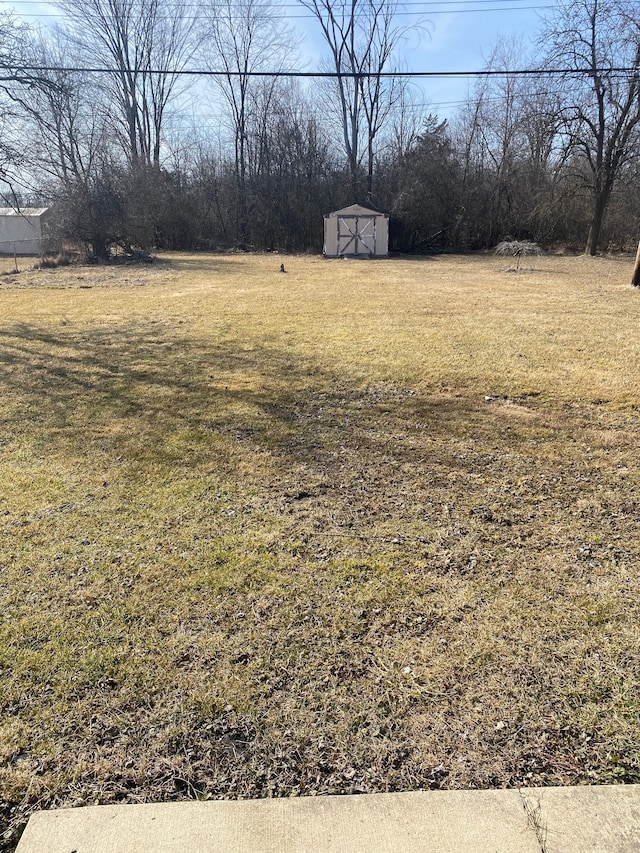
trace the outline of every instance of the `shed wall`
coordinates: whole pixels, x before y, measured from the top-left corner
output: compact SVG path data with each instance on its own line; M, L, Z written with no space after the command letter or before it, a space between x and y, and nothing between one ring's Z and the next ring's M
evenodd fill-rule
M0 253L7 254L28 255L40 254L42 247L42 225L41 216L19 215L13 213L9 215L0 215Z
M332 257L337 257L337 219L330 215L324 218L324 247L323 252L325 256Z
M364 210L357 211L349 209L324 216L324 254L328 257L386 257L388 253L388 219L386 215Z

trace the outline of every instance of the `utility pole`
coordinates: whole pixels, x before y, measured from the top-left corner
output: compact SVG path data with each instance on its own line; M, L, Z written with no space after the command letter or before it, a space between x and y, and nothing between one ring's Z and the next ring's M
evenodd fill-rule
M635 261L634 269L631 282L634 287L640 287L640 242L639 242L636 256Z

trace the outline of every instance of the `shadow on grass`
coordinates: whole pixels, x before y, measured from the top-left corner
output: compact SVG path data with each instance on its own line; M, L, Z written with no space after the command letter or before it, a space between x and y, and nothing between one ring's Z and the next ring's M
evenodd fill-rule
M206 268L212 275L223 273L227 271L237 274L238 269L248 265L241 254L230 254L228 258L222 258L219 254L207 252L191 257L180 254L176 255L168 254L159 256L159 263L176 270L192 271L201 274L203 269L203 261L206 262Z
M637 716L629 703L637 678L631 631L637 616L637 540L626 516L637 517L634 432L617 447L610 433L599 441L578 416L547 411L541 401L485 399L478 389L421 390L347 375L337 364L277 341L195 337L185 325L151 321L92 326L6 325L0 329L1 453L46 469L50 456L91 469L94 456L134 463L147 477L138 507L127 491L129 471L116 472L105 493L80 483L76 515L70 500L58 514L7 515L16 554L22 541L31 567L20 566L2 592L13 609L2 668L17 671L6 696L7 719L18 719L36 769L30 782L11 766L12 801L25 811L41 803L75 802L79 784L86 802L404 790L417 787L477 787L577 782L612 777L602 754L625 755L609 728L614 714L629 720L626 780L635 780ZM55 743L39 744L50 735L40 716L50 706L52 690L57 698ZM206 490L216 476L236 488Z
M273 512L305 512L317 528L358 529L364 538L382 524L386 532L394 526L399 537L424 525L456 528L465 547L471 548L474 535L488 526L499 542L529 540L532 525L538 525L539 548L552 541L551 515L571 514L578 494L587 506L579 518L566 519L577 528L569 536L596 523L603 530L611 524L612 513L597 518L603 488L618 488L623 507L632 505L611 478L611 467L591 478L583 447L598 440L587 432L593 424L569 412L550 412L541 401L483 397L477 389L417 390L379 381L370 384L350 377L334 363L320 363L313 353L262 340L201 338L184 334L184 326L151 320L92 327L16 325L0 328L0 381L5 402L0 418L5 447L28 440L31 454L55 453L82 463L100 451L102 458L166 468L165 474L207 469L240 487L257 489ZM608 455L616 441L603 435Z
M460 454L459 444L477 440L494 445L497 439L517 443L519 432L512 421L502 430L503 419L476 394L423 394L388 383L369 384L353 381L333 365L321 364L307 353L260 341L203 339L186 336L179 327L155 321L114 326L45 328L24 324L0 328L0 378L8 404L0 418L5 436L25 436L89 453L93 443L113 440L132 447L140 460L151 450L156 461L171 434L182 434L190 464L205 453L213 435L252 450L277 455L285 466L292 463L304 464L321 476L328 464L338 467L368 459L370 465L410 464L419 467L425 452L442 474L442 464L452 471L466 470L470 461ZM529 440L539 427L528 423L522 440ZM437 459L428 442L439 442ZM166 461L176 462L174 450ZM138 446L134 436L145 436Z

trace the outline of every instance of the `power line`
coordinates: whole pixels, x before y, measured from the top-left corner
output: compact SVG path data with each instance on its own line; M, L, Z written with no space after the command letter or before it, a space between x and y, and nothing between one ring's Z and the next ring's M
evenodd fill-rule
M219 123L214 116L215 110L213 109L206 112L196 112L187 108L182 109L176 109L172 111L170 121L174 122L191 121L203 124ZM455 99L457 100L416 102L408 103L403 105L403 109L416 112L462 107L468 103L468 99ZM503 102L503 98L497 96L485 97L482 98L482 102L491 104ZM554 94L549 91L536 91L536 95L548 96Z
M549 5L541 5L510 7L472 8L452 8L427 10L426 14L430 17L440 15L463 14L482 14L498 12L507 12L536 11L555 8L553 4ZM74 20L73 16L65 14L51 13L21 13L20 18L30 18L39 19L48 18L60 20ZM316 16L310 14L288 14L283 18L287 21L298 20L317 20ZM183 18L188 21L194 21L207 20L205 15L188 15ZM406 11L394 13L396 17L415 17L417 12ZM164 18L160 20L172 20Z
M403 8L417 6L422 7L455 5L466 6L480 6L496 2L496 0L407 0L398 4ZM17 5L24 6L43 6L42 0L14 0L10 4L12 8ZM285 8L300 8L300 2L275 2L272 4L274 11ZM181 4L181 9L196 9L200 10L203 6L199 3L185 3ZM209 3L207 8L227 8L221 3ZM505 3L519 4L525 2L529 0L501 0ZM335 8L343 7L351 9L350 4L343 4L335 4ZM0 2L9 4L7 0L0 0ZM513 8L517 8L516 4Z
M30 72L34 74L57 73L82 73L118 75L124 72L128 73L143 72L148 75L187 76L237 78L290 78L313 79L353 79L386 78L401 79L500 77L512 76L527 77L547 77L577 75L581 76L606 75L619 75L640 77L639 67L577 68L477 70L455 71L406 71L370 72L266 71L236 71L193 69L136 69L127 67L111 68L105 67L25 65L15 69L16 73Z
M548 3L522 6L522 2L531 4L531 0L409 0L405 3L400 3L395 16L413 17L421 11L429 15L465 14L466 13L481 14L499 12L509 12L534 11L554 8L554 3ZM73 20L73 16L61 10L61 12L19 12L21 18L53 18L63 20ZM315 20L316 16L312 12L302 12L298 14L284 14L286 20L302 19ZM273 8L274 13L284 9L301 9L301 3L292 2L290 3L274 3ZM21 6L42 6L37 0L18 0ZM201 14L183 16L187 20L204 20L208 16ZM181 8L201 11L202 7L198 4L186 4ZM222 4L212 3L209 8L226 8ZM491 5L499 2L500 6ZM348 8L344 3L341 8ZM7 0L0 0L1 4Z

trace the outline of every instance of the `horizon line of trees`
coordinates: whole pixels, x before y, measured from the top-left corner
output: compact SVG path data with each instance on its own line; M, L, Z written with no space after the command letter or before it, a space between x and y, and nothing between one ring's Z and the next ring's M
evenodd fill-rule
M528 47L523 38L497 41L485 67L497 76L479 76L458 113L446 122L417 102L422 96L404 76L386 76L400 70L395 57L408 31L398 24L397 0L298 0L315 18L327 49L325 69L337 76L303 86L297 79L259 74L278 72L297 64L296 36L271 0L203 0L196 18L186 0L56 0L72 22L68 28L35 33L6 14L0 16L0 173L6 203L54 205L59 239L82 241L95 258L107 258L115 245L131 252L150 249L249 249L301 251L322 249L322 215L356 201L390 213L390 250L415 253L488 249L508 238L586 251L635 249L640 233L640 18L633 0L568 0L556 8ZM174 118L191 97L209 106L214 127L181 131ZM194 62L223 73L202 83L182 74ZM551 73L525 76L514 73L529 54L529 62ZM67 70L84 66L110 68L109 75Z

